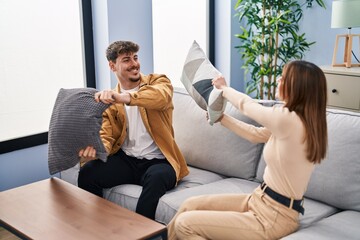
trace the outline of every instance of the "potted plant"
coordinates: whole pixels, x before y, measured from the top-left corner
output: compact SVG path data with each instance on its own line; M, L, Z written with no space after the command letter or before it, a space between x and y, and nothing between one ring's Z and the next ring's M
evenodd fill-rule
M244 65L245 73L249 73L251 78L246 84L246 94L255 94L257 99L275 99L275 95L277 83L276 80L281 75L284 64L293 59L302 59L305 53L314 42L308 42L305 37L305 33L299 33L299 23L303 16L303 8L311 7L314 0L306 0L301 5L298 0L238 0L235 6L236 15L240 23L245 23L245 26L240 26L241 33L234 35L239 38L241 44L237 47L244 61ZM315 0L318 5L325 9L324 0Z

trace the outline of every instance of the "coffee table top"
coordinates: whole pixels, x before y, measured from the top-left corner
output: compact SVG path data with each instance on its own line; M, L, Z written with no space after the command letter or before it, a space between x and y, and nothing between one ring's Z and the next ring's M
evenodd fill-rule
M166 230L166 226L117 205L109 201L94 195L71 184L57 178L52 178L4 191L0 193L0 224L13 232L25 237L32 239L68 239L144 239L158 235Z

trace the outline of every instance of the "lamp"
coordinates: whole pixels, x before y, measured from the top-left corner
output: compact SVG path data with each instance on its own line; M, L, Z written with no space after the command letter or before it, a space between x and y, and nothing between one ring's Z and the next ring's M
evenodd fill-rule
M360 34L351 34L351 27L360 27L360 0L334 0L332 4L332 9L331 28L348 28L348 34L340 35L336 35L336 41L333 56L332 62L332 66L336 67L337 66L344 66L348 68L355 66L360 66L360 64L352 64L351 61L352 45L354 37L359 37L359 47L360 45ZM338 49L339 39L344 37L345 41L344 56L343 63L336 63L336 57Z

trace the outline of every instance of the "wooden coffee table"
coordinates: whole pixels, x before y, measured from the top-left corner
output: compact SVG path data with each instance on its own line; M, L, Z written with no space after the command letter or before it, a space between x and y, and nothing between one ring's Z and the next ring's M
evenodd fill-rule
M95 239L124 239L128 240L133 239L167 239L167 228L163 225L97 196L89 193L71 184L57 178L52 178L4 191L0 193L0 225L20 237L27 239L44 239L48 240L53 239L65 240L74 239L84 240Z

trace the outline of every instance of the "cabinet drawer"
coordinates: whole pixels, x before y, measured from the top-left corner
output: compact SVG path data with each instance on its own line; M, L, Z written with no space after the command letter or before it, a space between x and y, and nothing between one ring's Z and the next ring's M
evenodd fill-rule
M360 110L360 77L337 74L328 74L324 73L327 79L328 97L328 105L334 107L347 108L353 110Z

